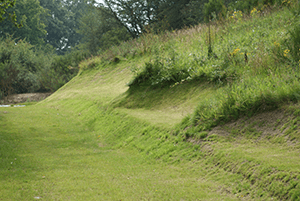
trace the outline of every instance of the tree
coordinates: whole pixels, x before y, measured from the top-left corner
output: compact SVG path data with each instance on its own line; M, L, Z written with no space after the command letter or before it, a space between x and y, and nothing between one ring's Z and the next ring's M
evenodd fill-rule
M224 0L209 0L209 2L204 4L204 12L205 18L207 22L211 19L213 19L213 15L219 16L223 14L223 17L226 13L226 8Z
M69 34L68 33L68 29L66 21L68 19L67 15L68 16L72 15L63 4L61 0L40 0L40 5L45 9L47 14L45 18L45 25L46 25L45 29L47 33L45 36L45 42L49 44L55 48L58 54L62 54L63 48L67 45L66 43L66 39Z
M8 14L10 19L11 19L12 23L17 27L21 27L22 26L21 22L19 25L16 21L16 16L15 12L11 13L8 13L7 9L14 6L16 2L16 0L0 0L0 22L1 22L6 19L4 16L6 14Z
M145 26L152 24L155 20L155 13L159 6L160 0L104 0L105 4L113 15L116 21L127 30L130 34L132 38L137 38L140 34L145 32Z
M82 39L82 35L78 31L80 24L80 20L83 16L89 14L86 12L89 5L95 4L95 1L91 0L40 0L41 6L46 9L47 14L45 22L47 27L46 28L47 34L45 37L45 41L50 44L56 49L56 53L60 55L64 54L73 47L79 44L81 39Z
M181 12L184 17L184 24L187 25L196 25L205 20L204 11L204 5L210 1L208 0L191 0L181 11Z
M4 39L0 37L0 91L4 96L9 95L13 93L19 93L32 92L38 90L40 87L39 77L38 73L40 69L45 67L45 65L49 65L49 62L47 62L47 58L42 54L38 55L35 53L37 52L32 45L27 42L23 40L16 41L12 36L9 36Z
M129 39L130 35L126 29L116 20L113 14L108 8L101 5L97 7L90 5L87 14L83 16L80 22L80 28L78 32L83 35L82 41L82 45L89 50L91 54L96 54L100 50L104 50L108 48L113 45L117 45L121 42Z
M157 22L159 26L160 27L164 27L167 29L179 29L188 24L183 23L186 22L185 17L181 12L186 6L190 1L191 0L167 0L162 2L161 3L157 12L156 14Z
M115 18L119 23L121 25L126 28L133 38L137 37L141 34L145 32L148 27L157 32L174 29L179 29L185 26L193 24L186 18L188 17L184 11L184 10L190 2L192 0L104 0L105 4L113 14ZM194 9L201 9L201 7L193 8ZM202 2L206 0L198 0Z
M16 38L25 39L33 45L42 45L44 42L43 38L46 34L45 25L43 20L46 14L45 10L40 5L38 0L24 0L20 1L16 1L13 7L7 9L2 17L3 21L0 24L1 28L0 33L0 37L6 37L7 34L12 35ZM9 19L10 13L14 13L18 18L16 23L20 24L22 22L23 26L22 28L18 28L12 25Z

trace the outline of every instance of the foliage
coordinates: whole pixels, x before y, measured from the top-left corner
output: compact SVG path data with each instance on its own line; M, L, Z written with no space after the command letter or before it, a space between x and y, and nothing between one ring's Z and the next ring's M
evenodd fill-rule
M90 54L89 53L78 50L74 50L70 52L65 54L66 55L60 55L54 56L53 55L51 64L40 70L40 82L44 90L53 92L57 90L70 80L78 73L79 67L78 67L80 62L90 56Z
M1 22L1 26L0 37L6 38L7 34L12 35L16 38L29 41L31 45L37 45L42 46L44 41L43 39L46 34L45 25L43 20L46 14L45 9L41 7L38 0L25 0L23 1L16 1L15 6L6 10L9 12L15 12L18 17L17 23L22 23L23 27L19 28L10 23L8 18ZM3 15L6 16L8 15Z
M191 0L181 11L181 12L184 17L184 24L193 26L199 24L197 23L205 21L204 9L204 5L210 0L200 0L202 1L196 0Z
M18 24L16 21L16 16L15 12L11 13L8 13L7 10L10 6L11 7L15 6L16 0L1 0L0 3L0 24L4 19L5 21L5 17L2 15L8 14L10 19L11 19L12 23L17 27L21 27L22 25L23 24Z
M94 4L94 1L90 0L75 0L69 1L71 0L66 1L58 0L40 0L41 6L45 9L47 14L44 21L46 25L47 34L45 37L45 42L51 45L56 49L56 53L60 55L64 54L69 51L73 47L79 44L82 38L82 34L77 32L80 26L80 19L86 15L88 6Z
M292 11L294 11L293 13L295 17L292 24L287 33L287 34L286 38L274 42L273 52L274 52L275 59L282 63L286 63L290 65L295 69L299 70L300 68L300 29L299 16L297 13L300 7L295 7L297 8Z
M158 52L153 62L147 62L142 70L136 69L135 68L136 77L127 85L131 86L145 84L156 85L173 84L182 80L187 79L190 75L188 71L188 69L181 68L179 63L178 65L179 58L178 55L174 52L169 56L171 57L165 58L163 59L159 57Z
M90 5L88 8L88 13L81 18L80 23L80 27L78 31L83 37L81 41L81 45L80 45L82 49L86 49L90 51L90 53L94 55L101 51L105 50L114 45L119 45L123 41L130 39L130 35L124 27L120 25L120 23L115 19L113 14L111 13L109 9L102 6L96 7Z
M0 88L4 95L8 95L12 93L20 93L37 91L40 87L38 72L47 63L44 56L36 56L33 50L33 46L23 40L19 40L16 44L10 35L5 39L1 39L0 48L0 71L1 81Z
M50 53L46 53L41 49L36 48L27 42L20 39L16 44L12 36L7 36L6 38L0 40L0 90L4 96L16 93L22 93L44 91L49 91L53 92L59 88L72 78L78 71L79 62L86 58L90 54L85 54L79 51L74 51L64 56L55 56Z
M144 63L141 68L137 67L132 69L134 73L134 78L129 84L130 87L150 86L169 86L173 87L182 83L192 81L216 83L215 87L220 88L216 96L200 102L198 108L193 115L187 122L183 122L183 127L197 127L196 132L200 130L207 130L221 122L226 122L232 119L237 118L246 113L252 114L259 111L269 110L278 107L285 101L297 101L299 98L298 90L299 92L298 80L300 76L292 62L286 62L287 60L281 63L273 60L274 56L274 50L278 51L284 59L292 58L292 50L297 53L298 48L297 25L288 32L286 31L287 24L292 25L295 23L291 20L292 14L286 9L282 11L283 15L275 14L262 19L258 18L259 12L255 8L251 10L251 15L245 20L241 11L237 11L225 19L228 25L222 27L222 30L216 28L217 21L211 25L211 38L214 49L213 56L208 57L206 53L209 45L208 28L209 27L202 25L188 31L165 33L166 39L148 50L150 57L150 61ZM192 40L188 37L202 35L202 37ZM299 66L299 61L295 56L294 63ZM276 50L279 43L281 49ZM281 37L284 41L277 41ZM189 47L183 48L186 43ZM262 37L265 42L260 42ZM204 31L199 33L196 30Z
M263 7L271 6L277 4L279 7L282 3L282 0L250 0L244 1L241 0L237 1L232 1L229 5L232 11L234 9L244 11L242 12L249 13L253 8L257 7L259 10L265 8Z
M168 0L166 1L161 1L159 8L156 13L156 20L153 26L156 30L157 32L161 31L170 30L174 30L184 28L182 27L187 26L191 25L191 23L187 21L186 17L187 16L183 15L182 10L184 10L186 6L190 1L191 0L176 1L178 0ZM198 8L199 9L202 7Z
M226 15L226 11L227 9L224 4L224 0L209 0L209 2L204 5L204 14L206 19L204 20L208 21L214 18L214 14L216 16L218 16L218 18L224 17Z
M236 79L238 68L244 64L244 58L239 55L236 55L237 50L235 50L231 53L225 48L219 49L218 56L214 53L211 55L202 55L204 54L196 51L178 54L173 48L174 42L171 40L165 43L165 45L160 48L156 48L152 49L152 59L141 68L134 68L132 69L135 74L134 79L129 84L129 86L150 84L151 85L163 85L172 86L180 84L187 81L195 80L199 80L211 82L219 84L223 84L227 82ZM161 53L163 49L165 52L165 57Z
M146 0L148 1L140 0L104 0L105 4L113 15L115 19L119 24L119 26L123 26L130 34L132 38L136 38L142 33L146 32L146 26L152 23L155 19L156 14L154 13L157 11L160 1L156 0Z

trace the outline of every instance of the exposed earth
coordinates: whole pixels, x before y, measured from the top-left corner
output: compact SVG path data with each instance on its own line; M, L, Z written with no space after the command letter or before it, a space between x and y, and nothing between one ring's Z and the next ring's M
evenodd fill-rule
M52 94L53 93L27 93L23 94L14 94L4 98L4 100L0 100L0 104L14 104L28 102L37 102L43 100Z

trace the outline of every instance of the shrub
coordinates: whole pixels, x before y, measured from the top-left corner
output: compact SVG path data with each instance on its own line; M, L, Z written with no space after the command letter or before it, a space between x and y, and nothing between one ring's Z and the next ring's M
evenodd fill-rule
M282 0L240 0L236 1L233 1L229 4L230 10L240 10L246 13L250 13L251 10L256 7L260 10L267 6L276 5L274 4L281 5L282 5Z
M224 0L209 0L209 2L204 4L204 13L206 20L212 19L216 17L217 15L220 19L220 17L224 17L226 15L226 11L227 9L225 5Z
M39 59L35 54L33 46L28 43L24 41L20 40L16 43L11 36L4 39L0 39L0 87L4 95L8 95L12 93L17 93L32 92L38 90L40 86L37 73L45 64L42 60L44 59Z
M162 58L156 54L155 58L153 62L146 62L144 66L141 70L139 69L133 69L133 71L136 75L132 81L128 84L129 86L140 85L164 85L168 84L170 85L181 81L186 79L191 75L189 71L186 67L181 66L179 62L181 59L179 55L174 52L170 53L170 57Z
M44 68L40 70L40 82L42 86L43 90L54 92L70 80L78 73L79 69L79 63L83 60L89 57L91 55L87 52L78 50L74 50L62 56L53 56L51 63L51 65L47 66Z
M78 63L90 55L79 51L73 51L63 56L57 56L51 53L46 53L42 50L36 48L25 41L21 40L15 42L11 35L4 39L0 37L0 88L2 96L6 96L15 93L25 93L32 92L49 91L53 92L70 80L78 71Z
M131 70L135 73L134 79L128 84L131 88L132 86L145 85L153 85L174 86L182 83L187 81L196 80L200 80L207 81L219 84L225 83L229 80L233 80L237 75L235 68L236 66L236 60L230 59L227 52L223 52L219 59L215 54L214 57L202 56L191 53L188 55L180 55L171 49L169 55L165 57L160 56L156 52L154 59L149 62L146 62L144 66L141 69L135 68Z

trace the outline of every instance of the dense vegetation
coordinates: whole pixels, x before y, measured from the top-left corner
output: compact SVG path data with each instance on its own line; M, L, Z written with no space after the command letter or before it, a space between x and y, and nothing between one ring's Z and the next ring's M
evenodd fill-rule
M207 24L193 29L181 30L176 32L163 34L156 43L151 41L157 36L149 34L140 38L139 43L143 47L138 47L141 54L149 52L151 59L140 68L131 68L135 75L128 85L133 91L137 88L145 86L160 87L173 87L188 82L213 83L218 90L214 97L202 100L193 115L185 118L181 127L186 130L185 134L189 137L224 122L237 118L246 113L251 114L256 112L276 108L284 101L297 101L299 97L299 75L300 48L299 39L300 35L299 22L299 6L296 2L284 1L277 7L262 6L260 9L255 7L249 13L240 11L228 12L225 18L216 19ZM118 54L123 53L126 58L127 53L124 49L134 50L136 47L127 42L127 48L120 46ZM271 10L278 9L285 5L288 10L281 16ZM274 16L264 18L257 23L256 19L270 15ZM203 36L198 39L197 34Z
M262 121L246 122L255 114L282 108L286 104L298 104L300 87L299 82L299 64L300 56L299 35L299 3L285 1L274 7L265 6L252 8L249 12L237 11L230 12L223 18L213 20L209 23L176 31L162 33L158 36L154 33L142 36L133 42L129 42L110 49L101 58L93 59L81 65L81 75L87 75L93 68L100 70L108 66L130 66L134 76L128 83L129 88L126 93L112 101L112 107L128 114L154 122L164 121L164 117L172 122L172 117L162 115L161 112L171 113L172 107L171 101L188 101L189 93L199 86L203 92L200 96L194 112L183 119L176 127L172 127L170 133L158 132L146 128L137 135L125 137L120 134L120 146L132 147L145 154L157 158L173 162L182 157L181 153L192 160L194 157L234 174L243 175L243 184L232 192L237 193L254 189L257 194L250 199L258 199L299 200L299 187L297 183L299 176L299 170L292 170L292 164L282 167L278 164L268 162L248 152L250 148L243 152L243 147L253 147L254 142L267 147L263 150L255 146L254 150L260 150L264 158L275 147L271 145L299 150L299 120L297 107L289 106L285 117L275 119L272 125L265 124L270 117L265 117ZM216 127L235 120L242 118L241 123L227 124L223 128L226 134L218 133ZM173 146L185 143L194 145L186 155L182 153L186 148L178 148ZM259 130L268 127L281 134L274 134L270 131ZM160 139L158 144L153 143L149 138ZM201 149L200 154L194 153ZM107 65L107 59L112 63Z
M69 0L65 1L59 0L55 1L41 0L28 0L24 1L1 1L0 41L2 48L0 53L2 82L0 90L1 97L14 93L20 93L42 91L54 91L72 78L77 72L80 61L92 56L109 54L113 57L113 46L117 46L126 40L133 44L148 34L158 35L170 30L176 30L210 21L224 20L230 16L239 17L234 12L248 14L255 8L261 11L274 5L278 7L290 5L290 1L272 0L235 1L231 0L196 0L177 1L169 0L165 1L155 0L146 1L136 0L125 1L121 0L105 0L103 4L90 0ZM166 82L190 79L190 77L201 77L202 72L192 73L194 67L201 59L194 60L190 65L191 70L172 68L174 77L168 77L162 74L170 74L168 65L174 66L175 59L178 55L174 52L169 63L158 63L161 58L156 58L156 62L147 64L147 68L156 71L162 75ZM208 75L209 79L224 80L227 76L231 76L220 69L219 73ZM38 67L33 68L23 63L18 64L19 56L23 50L26 63L35 63L39 60ZM135 54L133 48L127 51ZM138 77L133 83L140 82ZM20 70L20 66L27 66ZM18 45L13 46L13 41ZM18 72L22 71L22 76ZM153 82L158 82L151 78ZM10 47L6 50L5 46Z

